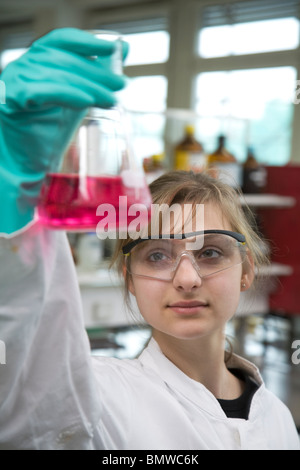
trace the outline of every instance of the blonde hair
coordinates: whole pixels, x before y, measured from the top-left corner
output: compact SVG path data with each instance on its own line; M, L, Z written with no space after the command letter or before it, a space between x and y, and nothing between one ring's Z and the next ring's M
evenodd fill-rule
M212 176L207 172L198 173L182 171L172 171L164 174L150 184L150 188L153 204L166 204L170 206L177 203L182 204L193 204L194 207L198 204L212 203L219 207L224 216L230 224L232 230L245 235L247 249L252 258L257 272L259 272L260 268L268 263L268 259L264 253L262 239L258 232L254 216L252 212L245 202L241 202L243 197L242 193L234 189L220 180ZM112 266L116 265L119 272L123 277L125 263L124 256L121 249L132 240L129 236L127 239L118 240L112 262ZM125 275L125 299L128 306L129 304L129 295L128 288L129 276L127 272Z

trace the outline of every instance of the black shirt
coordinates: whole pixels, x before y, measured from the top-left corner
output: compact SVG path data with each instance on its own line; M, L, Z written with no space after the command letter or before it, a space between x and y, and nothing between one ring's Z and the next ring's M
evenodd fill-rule
M230 400L217 399L224 412L228 418L236 418L243 419L247 420L253 396L259 387L260 386L243 371L239 369L229 369L231 373L244 382L245 382L245 387L244 391L241 396L236 399Z

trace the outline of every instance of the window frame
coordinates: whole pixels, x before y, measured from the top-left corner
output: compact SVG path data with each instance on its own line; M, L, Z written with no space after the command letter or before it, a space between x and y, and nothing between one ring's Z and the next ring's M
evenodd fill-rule
M116 10L111 9L106 11L100 10L96 10L88 16L88 20L89 29L98 29L100 24L103 28L111 29L115 29L118 24L122 25L122 23L143 21L144 20L153 20L153 31L157 30L156 27L155 22L160 20L160 18L169 18L169 8L162 2L161 6L142 5L138 7L136 6L131 6L121 7ZM163 63L159 63L135 65L125 67L124 72L130 78L142 76L147 76L162 75L167 76L168 71L167 66L168 62ZM135 32L144 32L138 30L138 27Z
M167 110L178 109L190 110L191 119L195 118L194 104L196 93L195 88L196 76L204 72L242 70L292 66L297 70L297 79L300 78L300 47L292 50L275 51L223 57L203 58L198 55L198 36L202 23L205 8L211 6L211 0L175 0L171 2L162 0L159 5L152 5L128 6L115 10L102 11L98 14L94 12L90 24L92 28L100 21L104 23L120 22L135 19L157 17L161 15L169 18L170 49L169 60L163 64L151 64L126 67L125 72L129 77L160 75L166 76L168 83ZM293 122L290 161L294 161L298 158L295 149L300 148L300 133L296 131L300 126L300 106L295 106ZM215 0L216 5L230 6L238 2L250 0Z
M209 72L243 70L249 70L267 68L272 68L290 66L296 68L297 81L300 77L300 41L297 49L255 53L251 54L226 56L224 57L204 58L197 54L194 65L194 77L204 72ZM300 161L300 156L297 151L300 146L300 133L296 130L300 128L300 106L294 106L294 112L292 128L292 137L291 141L290 162ZM198 17L198 28L197 33L199 33L201 27L202 19L205 7L210 5L209 0L204 0L199 8ZM237 0L216 0L216 4L234 4ZM195 88L192 89L193 99L195 96Z
M170 49L169 60L162 64L150 64L127 66L124 73L130 77L149 76L165 76L168 82L167 113L179 110L184 112L187 118L195 119L196 115L194 110L195 90L195 77L203 72L260 69L266 67L292 66L297 70L297 80L300 79L300 47L293 50L277 51L213 58L201 58L198 54L197 45L199 31L203 22L204 8L214 5L232 5L238 3L257 2L257 0L195 0L144 0L134 4L128 0L115 0L111 2L99 0L97 4L89 1L85 6L74 5L68 25L92 30L100 24L110 24L129 21L139 21L146 18L155 24L155 18L166 18L169 26L170 42ZM35 31L39 36L48 31L42 31L45 23L45 12L40 11L35 13L29 10L22 22L1 24L0 41L0 50L4 48L4 36L28 30ZM300 161L298 150L300 146L300 106L294 106L290 161ZM296 16L299 20L300 12L300 0L287 0L286 5L287 17ZM51 29L64 26L60 16L56 15L59 9L53 6L53 14L50 21L47 12L47 28ZM297 15L291 15L293 1L299 6ZM270 12L271 20L275 12ZM282 4L281 11L286 6Z

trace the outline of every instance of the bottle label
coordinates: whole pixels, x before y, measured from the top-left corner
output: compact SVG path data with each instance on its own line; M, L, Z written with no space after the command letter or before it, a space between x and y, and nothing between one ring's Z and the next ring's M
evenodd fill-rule
M205 168L206 162L206 155L202 152L177 151L175 161L175 170L180 170L189 171L191 170L197 172L201 171Z
M189 158L190 171L191 170L196 172L199 171L203 171L206 166L206 157L204 153L202 152L198 152L200 153L190 153Z
M265 187L267 178L267 172L265 168L258 168L260 169L256 169L249 173L249 178L258 188L262 188Z
M213 167L217 169L218 171L218 178L223 182L227 184L232 187L236 188L241 186L242 182L242 170L241 166L237 163L236 162L228 163L224 163L214 162L214 163Z

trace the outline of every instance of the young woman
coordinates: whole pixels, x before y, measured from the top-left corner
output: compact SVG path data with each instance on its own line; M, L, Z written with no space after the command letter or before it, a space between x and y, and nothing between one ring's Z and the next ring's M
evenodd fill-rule
M124 274L128 290L135 296L142 316L153 329L153 338L137 360L119 360L111 358L90 358L81 317L79 295L71 259L63 233L47 231L35 224L21 235L2 242L5 269L1 273L2 322L8 347L7 364L1 371L1 400L2 404L0 440L2 447L33 448L167 449L298 449L298 436L289 411L264 385L256 367L239 357L225 353L225 326L235 313L241 292L251 287L254 276L254 265L258 266L263 259L259 246L259 239L246 220L234 190L207 175L181 172L161 176L151 187L154 202L160 204L204 204L204 232L196 232L185 238L172 238L181 231L176 229L165 238L154 238L121 241L118 252L120 268Z
M53 89L57 95L49 98L47 86L41 95L41 87L27 87L33 69L50 68L49 61L54 53L68 58L67 70L73 63L73 80L84 63L87 67L86 90L97 95L98 105L112 96L109 90L99 92L95 83L89 88L88 81L99 77L82 56L93 55L105 46L76 30L66 30L42 39L28 56L6 73L15 77L14 86L19 86L24 103L17 102L12 91L6 109L1 114L0 145L3 158L0 175L6 214L1 220L0 255L0 340L6 345L6 365L0 365L0 449L150 449L154 450L255 449L299 449L299 440L290 412L264 385L257 368L244 359L225 352L224 326L235 314L241 292L251 287L255 270L264 260L260 250L260 241L245 217L236 194L230 187L207 175L179 172L164 175L150 186L154 203L182 208L188 205L195 226L198 203L204 205L204 226L187 234L175 216L167 234L160 223L158 233L147 232L145 238L121 240L116 258L128 292L134 295L142 315L153 330L153 337L138 359L91 358L88 340L84 328L79 289L67 238L63 232L47 230L36 222L28 223L32 215L38 182L47 168L58 142L52 138L68 115L68 135L78 116L75 111L69 109L61 92L66 89L65 70ZM87 99L83 107L93 99L79 93L78 100ZM48 74L48 80L58 80L59 74ZM77 91L72 87L68 99ZM32 60L37 52L40 57L38 61ZM13 74L20 67L22 75ZM122 88L116 82L113 89ZM80 44L78 56L74 53ZM104 48L106 54L114 52ZM63 63L57 60L54 67Z

